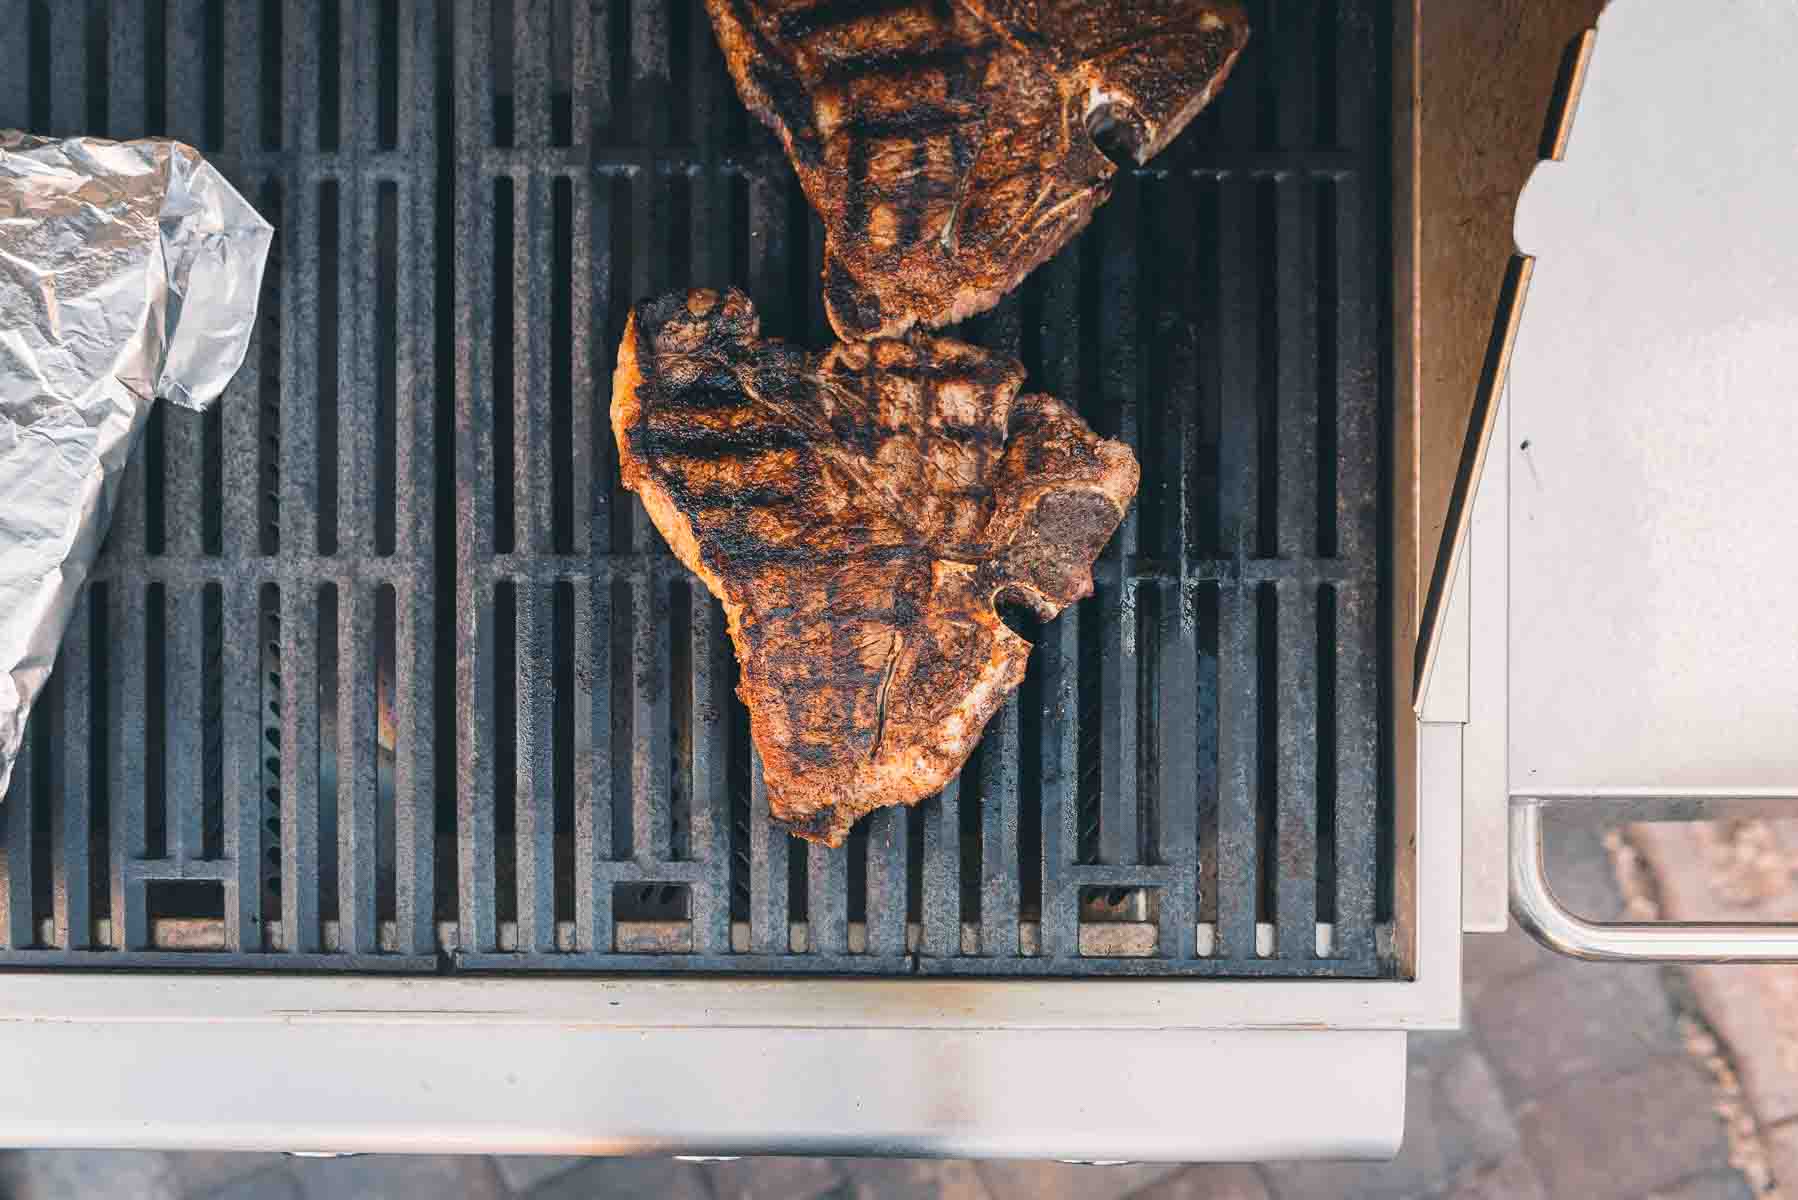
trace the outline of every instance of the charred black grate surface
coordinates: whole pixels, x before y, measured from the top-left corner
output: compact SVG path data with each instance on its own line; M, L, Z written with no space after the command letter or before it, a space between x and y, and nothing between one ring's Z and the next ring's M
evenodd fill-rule
M769 826L718 606L674 561L618 477L605 419L612 357L630 301L676 287L740 285L770 332L820 345L829 337L817 284L823 241L781 153L739 106L698 5L569 1L0 0L0 58L30 67L0 75L0 126L121 136L166 132L200 145L280 227L261 319L247 362L211 424L171 413L151 428L0 818L0 965L27 966L1254 976L1376 976L1382 879L1380 481L1386 169L1385 10L1380 2L1251 4L1255 37L1219 102L1149 168L1126 173L1087 234L961 335L1023 357L1031 379L1136 448L1144 473L1140 501L1095 569L1097 596L1050 625L1020 624L1038 644L1026 682L953 787L913 812L877 812L839 852L794 842Z

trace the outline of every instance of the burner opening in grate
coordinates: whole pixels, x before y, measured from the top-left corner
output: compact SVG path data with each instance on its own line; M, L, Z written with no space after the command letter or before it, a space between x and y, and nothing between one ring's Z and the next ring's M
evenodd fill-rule
M222 882L205 880L151 881L147 886L147 907L152 921L163 919L222 919L224 914L224 891Z

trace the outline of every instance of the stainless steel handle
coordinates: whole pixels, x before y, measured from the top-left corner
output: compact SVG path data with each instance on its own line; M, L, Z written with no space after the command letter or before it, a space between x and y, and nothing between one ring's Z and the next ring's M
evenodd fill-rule
M1543 857L1543 803L1523 798L1513 799L1509 817L1510 907L1519 923L1545 945L1563 954L1588 960L1654 963L1689 962L1798 962L1798 925L1770 923L1707 923L1691 922L1599 923L1588 921L1568 911L1555 896L1547 880Z

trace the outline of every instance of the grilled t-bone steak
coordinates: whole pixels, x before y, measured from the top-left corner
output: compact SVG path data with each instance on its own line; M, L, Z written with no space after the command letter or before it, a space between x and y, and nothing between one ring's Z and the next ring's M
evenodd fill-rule
M706 0L727 63L747 106L779 135L827 232L823 292L831 323L843 339L898 335L916 323L939 327L987 309L1082 229L1107 194L1116 168L1094 139L1109 132L1141 163L1162 149L1215 94L1248 39L1238 0Z
M804 838L840 846L856 818L881 806L914 803L939 791L961 768L989 719L1022 680L1031 645L1001 622L998 601L1024 604L1046 619L1092 591L1091 564L1122 519L1138 485L1138 465L1127 446L1097 437L1073 411L1047 395L1018 395L1024 372L1016 360L931 335L837 345L818 355L760 335L756 313L744 294L695 291L639 304L628 322L617 362L611 415L624 485L635 491L675 553L720 598L741 668L738 694L748 708L773 816Z

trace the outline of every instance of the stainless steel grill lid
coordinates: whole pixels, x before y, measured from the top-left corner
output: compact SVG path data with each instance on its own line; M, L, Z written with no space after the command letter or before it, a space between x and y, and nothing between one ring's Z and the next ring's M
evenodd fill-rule
M1027 681L950 793L915 810L875 815L840 852L805 847L768 825L718 608L674 561L617 476L603 416L612 354L631 300L685 286L744 286L774 335L827 339L816 282L822 241L784 157L736 99L698 5L326 3L308 23L280 4L49 5L0 0L0 56L31 67L0 79L0 122L192 139L280 229L249 354L224 403L202 421L150 420L106 549L33 724L5 814L0 964L385 971L504 970L1015 975L1376 976L1392 842L1382 757L1385 578L1382 510L1389 201L1386 43L1380 3L1250 5L1256 36L1217 104L1150 167L1126 171L1089 232L962 336L1021 355L1031 378L1134 447L1145 468L1140 502L1097 567L1098 595L1029 636L1038 643Z

